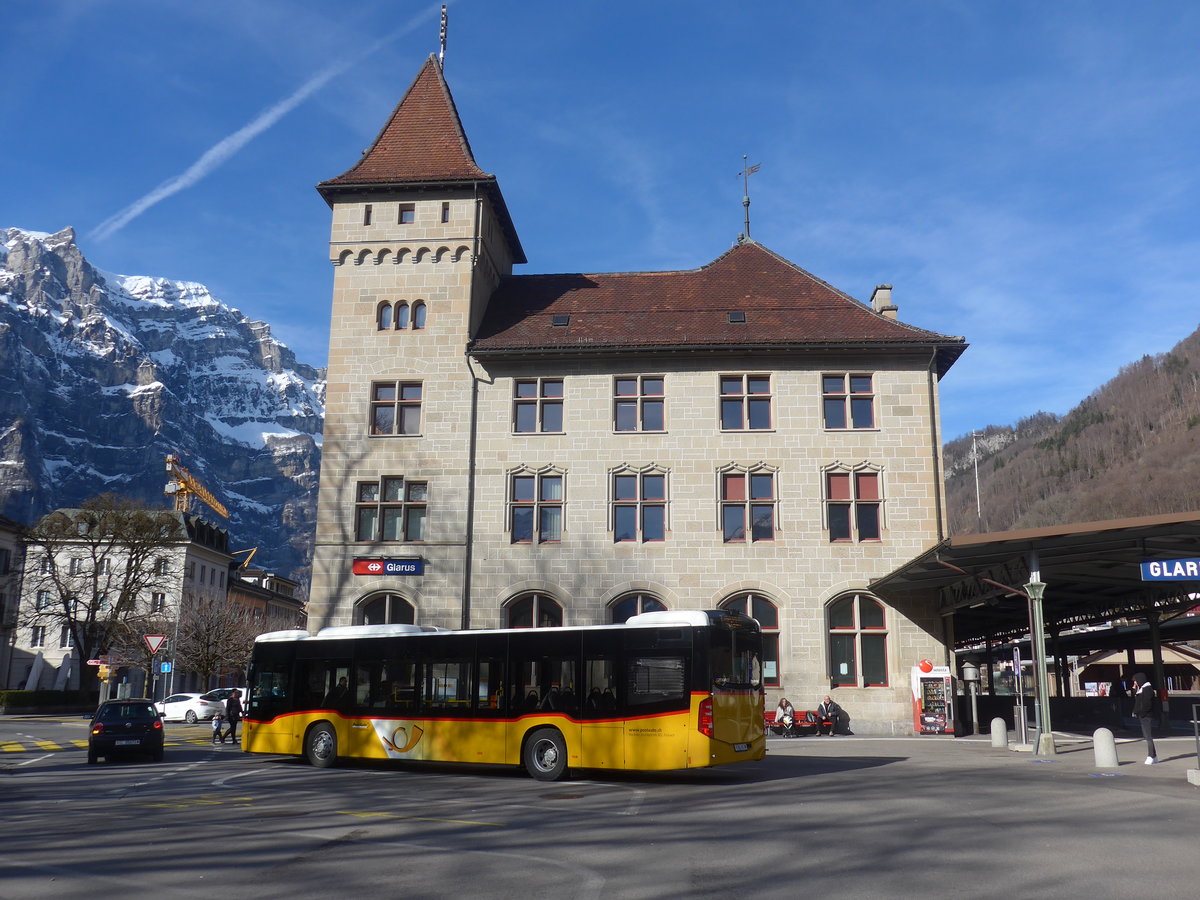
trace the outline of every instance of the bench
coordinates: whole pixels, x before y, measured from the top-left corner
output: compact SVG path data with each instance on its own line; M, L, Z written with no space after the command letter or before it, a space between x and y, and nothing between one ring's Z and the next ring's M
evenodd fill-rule
M823 726L831 730L834 724L828 719L820 720L815 710L797 711L796 720L790 732L785 733L783 726L775 723L775 710L764 711L764 732L791 737L818 734Z

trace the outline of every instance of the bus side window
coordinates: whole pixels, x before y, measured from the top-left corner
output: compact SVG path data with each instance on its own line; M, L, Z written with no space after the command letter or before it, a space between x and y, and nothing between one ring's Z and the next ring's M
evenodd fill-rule
M653 706L664 710L684 707L687 699L685 660L681 657L671 657L633 656L628 661L627 703L631 706Z

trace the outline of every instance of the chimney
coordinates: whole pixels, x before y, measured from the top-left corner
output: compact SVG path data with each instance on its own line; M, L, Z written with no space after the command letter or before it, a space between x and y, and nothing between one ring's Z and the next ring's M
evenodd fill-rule
M877 285L872 295L871 302L874 311L892 320L897 319L898 307L892 303L892 285Z

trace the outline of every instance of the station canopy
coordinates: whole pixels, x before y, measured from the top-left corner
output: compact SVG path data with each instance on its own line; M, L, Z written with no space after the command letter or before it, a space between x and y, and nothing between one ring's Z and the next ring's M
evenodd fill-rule
M1162 641L1200 640L1200 615L1187 615L1200 605L1200 581L1143 581L1141 562L1200 558L1200 511L951 537L870 585L880 596L933 605L950 621L955 649L1022 640L1029 632L1028 601L1024 587L1035 569L1045 585L1043 612L1047 635L1066 635L1073 646L1065 652L1084 653L1099 649L1149 645L1149 619L1156 618Z

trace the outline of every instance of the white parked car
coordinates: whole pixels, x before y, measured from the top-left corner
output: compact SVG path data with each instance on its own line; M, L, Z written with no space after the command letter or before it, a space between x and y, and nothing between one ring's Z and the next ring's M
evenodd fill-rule
M197 693L177 693L155 703L155 707L162 716L164 721L184 721L192 725L201 719L211 719L216 713L224 711L224 705L214 700L206 699Z

